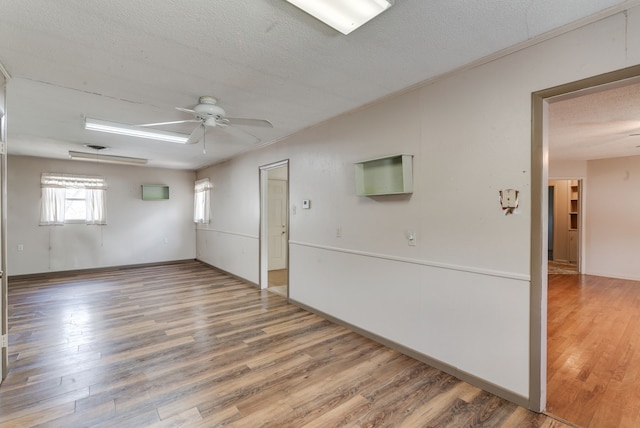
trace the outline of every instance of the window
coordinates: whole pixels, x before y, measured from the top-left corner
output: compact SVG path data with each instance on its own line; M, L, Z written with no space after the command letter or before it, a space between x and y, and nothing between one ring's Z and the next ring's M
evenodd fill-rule
M103 177L83 176L43 173L41 177L41 184L42 196L40 225L61 225L67 223L82 223L96 225L106 225L106 183Z
M204 178L206 179L196 180L194 188L194 223L209 223L210 219L210 194L211 184L209 178Z
M65 216L64 220L67 222L72 221L84 221L86 218L86 192L84 188L70 188L65 190Z

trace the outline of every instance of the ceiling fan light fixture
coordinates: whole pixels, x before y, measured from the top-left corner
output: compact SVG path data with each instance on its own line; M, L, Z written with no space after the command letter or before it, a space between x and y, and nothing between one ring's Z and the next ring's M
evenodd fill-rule
M84 160L88 161L124 164L139 165L144 165L148 163L148 159L110 155L106 155L95 153L90 153L74 151L69 151L69 158L75 160Z
M184 134L159 130L153 130L141 127L105 121L89 118L85 118L84 125L84 129L95 131L115 134L156 140L184 144L188 141L189 136Z
M289 2L345 35L347 35L389 8L393 5L393 0L286 0Z

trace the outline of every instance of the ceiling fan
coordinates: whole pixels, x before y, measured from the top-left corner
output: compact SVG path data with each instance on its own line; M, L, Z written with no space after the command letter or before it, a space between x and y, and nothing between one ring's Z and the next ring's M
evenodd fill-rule
M207 127L220 127L233 134L240 137L240 133L253 138L255 143L260 139L248 132L239 128L235 128L235 125L273 128L273 126L269 121L261 119L237 118L227 117L224 109L217 105L217 98L210 96L201 96L197 105L191 109L176 107L177 110L191 114L195 117L192 119L166 122L154 123L139 125L145 127L149 127L173 124L194 122L199 124L192 132L185 144L194 144L204 137Z

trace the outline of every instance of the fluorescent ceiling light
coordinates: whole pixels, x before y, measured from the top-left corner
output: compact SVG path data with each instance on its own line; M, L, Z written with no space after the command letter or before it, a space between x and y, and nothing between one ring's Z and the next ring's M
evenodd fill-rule
M88 118L85 118L84 129L102 132L157 140L162 141L185 144L190 136L184 134L159 130L151 130L146 128L110 122Z
M346 35L358 28L393 5L393 0L286 0L291 3L340 32Z
M72 151L68 151L70 159L79 160L89 160L87 161L125 164L142 165L147 164L148 159L119 156L109 155L104 155L97 153L91 153Z

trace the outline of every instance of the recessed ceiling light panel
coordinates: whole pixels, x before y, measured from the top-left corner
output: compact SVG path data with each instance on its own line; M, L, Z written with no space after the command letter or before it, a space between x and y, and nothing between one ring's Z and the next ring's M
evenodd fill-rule
M340 32L346 35L364 24L392 6L394 0L286 0L290 3L296 6Z
M84 124L84 128L88 130L96 131L149 139L185 144L190 136L187 135L173 132L158 130L153 130L137 126L123 124L111 122L88 118L85 118Z

